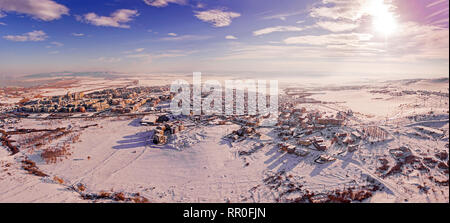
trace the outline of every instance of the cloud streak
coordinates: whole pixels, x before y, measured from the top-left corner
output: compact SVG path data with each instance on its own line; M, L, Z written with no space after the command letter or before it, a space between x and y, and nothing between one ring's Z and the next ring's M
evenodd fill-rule
M322 28L329 31L334 32L338 32L351 31L359 27L359 24L355 23L351 23L336 21L321 21L316 23L318 24L317 25Z
M225 39L231 40L235 40L238 39L238 38L232 35L229 35L225 36Z
M133 18L138 16L139 15L137 10L123 9L119 9L111 14L110 16L100 16L95 13L88 13L82 16L77 16L77 20L83 22L97 26L111 27L122 28L130 28L130 27L127 23L133 20Z
M86 35L82 33L81 33L73 33L70 35L77 37L82 37Z
M43 31L39 30L35 30L35 31L30 32L20 35L11 35L3 36L3 38L10 41L19 42L23 42L34 41L32 42L42 41L46 40L48 38L47 34Z
M144 3L150 6L157 7L165 7L169 5L169 3L172 3L182 5L186 5L188 1L186 0L144 0Z
M232 20L241 16L241 14L240 13L224 11L220 9L213 9L215 10L199 11L195 11L195 17L196 17L202 21L209 23L213 25L213 27L223 27L230 26L232 22Z
M343 34L338 34L316 35L308 35L295 37L291 37L284 40L284 43L289 44L295 44L316 45L342 45L357 44L361 42L370 41L374 36L370 34L354 33L345 33Z
M370 0L323 0L322 3L310 9L310 16L314 18L325 18L337 20L338 19L348 20L355 21L359 19L364 15L367 14L367 6Z
M305 30L302 28L294 26L277 26L273 27L270 27L254 31L253 34L254 36L258 36L270 34L276 32L296 32Z
M0 17L4 16L1 11L8 12L14 12L22 14L26 14L32 16L33 18L45 21L50 21L54 20L59 19L64 15L69 15L69 10L66 6L59 4L54 1L50 0L0 0Z
M162 38L159 40L166 41L196 41L210 39L211 37L211 36L193 35L182 35L178 36L173 36Z
M97 60L97 61L105 63L117 63L123 60L121 58L111 57L99 57Z

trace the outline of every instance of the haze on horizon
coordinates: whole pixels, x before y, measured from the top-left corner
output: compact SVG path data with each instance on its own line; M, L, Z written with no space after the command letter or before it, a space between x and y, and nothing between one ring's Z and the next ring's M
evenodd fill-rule
M117 0L79 1L55 0L0 0L0 76L18 76L35 73L69 71L110 71L126 73L190 73L194 71L218 74L250 74L306 76L340 76L402 78L424 77L429 78L448 76L449 60L448 0L303 0L282 0L278 1L260 0Z

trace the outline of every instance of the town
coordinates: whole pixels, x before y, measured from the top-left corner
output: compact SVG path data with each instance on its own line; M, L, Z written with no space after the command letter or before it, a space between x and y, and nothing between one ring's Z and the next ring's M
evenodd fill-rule
M410 196L392 183L403 181L413 175L426 176L420 183L408 185L409 190L418 190L426 196L431 187L439 193L444 193L442 188L448 187L448 130L444 130L448 122L448 110L441 105L442 98L448 98L448 94L432 91L409 91L405 95L395 88L385 88L381 92L377 86L368 90L376 102L385 95L392 97L429 97L428 103L433 103L434 110L421 111L420 100L414 105L419 113L407 114L397 119L374 118L358 111L359 107L346 107L335 101L320 99L314 90L307 90L297 87L283 88L279 96L277 114L252 114L259 102L250 104L248 92L243 93L244 105L232 104L233 113L209 112L218 107L223 111L227 105L225 93L221 95L221 100L210 100L211 92L202 92L200 112L191 111L187 114L172 114L171 104L194 107L193 93L183 100L176 101L180 93L172 92L169 86L141 86L136 83L124 82L125 86L87 91L68 91L59 95L24 98L16 103L5 103L1 105L0 124L0 138L3 152L8 156L19 157L19 168L29 174L46 178L52 177L51 182L69 182L68 190L77 192L84 200L94 201L108 199L116 201L171 200L169 195L173 189L160 186L157 193L149 189L138 189L139 196L133 197L135 193L111 192L89 189L93 185L79 180L79 174L63 179L53 174L53 165L68 165L64 171L70 171L73 165L111 165L118 172L125 171L129 165L137 165L151 175L163 178L176 172L182 172L173 181L183 179L185 168L201 169L195 177L222 182L227 176L242 177L246 171L256 171L243 187L247 188L239 194L228 192L226 200L243 201L308 202L360 202L375 198L386 191L394 191L396 200L406 202ZM160 159L167 160L168 169L159 168ZM3 167L8 170L13 163L6 162ZM274 125L266 125L269 119L275 120ZM232 166L220 168L222 162ZM327 184L329 178L333 179L333 183ZM132 176L139 173L125 172ZM191 157L192 153L202 158ZM150 160L140 163L135 160ZM426 142L418 146L417 141ZM399 111L406 105L400 104ZM343 88L336 92L350 90ZM224 173L217 176L216 171ZM255 194L266 194L259 197Z
M33 113L71 113L100 112L109 111L113 113L129 113L138 111L145 103L149 104L149 107L154 107L162 100L167 100L172 98L172 95L163 95L163 93L167 91L167 87L137 87L133 88L126 88L108 89L85 94L83 92L73 93L68 92L66 95L60 96L46 97L30 100L21 101L20 105L17 107L17 111Z

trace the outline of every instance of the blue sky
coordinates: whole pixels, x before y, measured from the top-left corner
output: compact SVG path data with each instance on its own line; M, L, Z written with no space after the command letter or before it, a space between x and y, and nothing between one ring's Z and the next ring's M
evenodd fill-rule
M323 75L373 76L428 77L448 76L448 0L290 0L78 0L0 0L0 75L19 75L46 72L71 71L112 71L128 73L188 73L199 71L217 74L254 74L306 76Z

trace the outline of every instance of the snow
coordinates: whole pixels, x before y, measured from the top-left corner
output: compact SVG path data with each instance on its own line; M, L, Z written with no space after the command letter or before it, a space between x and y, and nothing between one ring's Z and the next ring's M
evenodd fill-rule
M122 117L82 119L41 120L45 116L20 119L17 123L5 123L3 129L16 128L40 129L70 126L72 130L80 130L80 141L71 144L71 156L56 163L46 163L40 156L40 151L35 151L30 148L21 148L21 153L11 156L5 147L0 146L0 202L93 202L89 200L83 200L78 193L68 189L71 185L84 184L88 192L96 193L103 191L138 193L153 202L277 202L283 191L272 188L264 182L265 178L281 173L292 176L291 180L305 190L321 192L367 184L369 177L383 188L363 202L449 202L448 186L439 185L429 178L448 181L448 175L436 166L428 172L418 171L408 164L403 168L403 172L387 176L379 173L380 159L386 159L391 168L398 161L389 153L403 146L409 148L409 154L421 158L430 157L439 162L436 153L448 150L448 96L409 94L393 94L406 90L423 90L448 93L448 87L440 82L422 80L406 84L402 81L381 83L358 89L343 88L338 90L331 90L327 88L315 89L310 97L326 103L301 104L300 107L334 114L338 111L355 111L344 127L331 127L307 137L320 136L328 143L327 135L333 132L356 132L368 126L378 126L389 134L389 140L360 142L356 151L350 152L342 145L331 145L326 152L318 151L312 146L297 146L296 151L301 152L301 156L280 151L277 145L280 141L276 128L256 128L261 137L250 137L233 142L225 137L241 127L236 124L219 125L216 121L205 124L183 119L186 129L173 136L166 145L156 145L152 143L153 130L157 127L140 125L141 120L153 120L157 116ZM133 78L108 83L100 80L83 80L81 85L71 87L70 92L92 90L94 86L103 88L128 84ZM27 156L49 177L39 177L28 174L21 168L21 162ZM140 79L139 85L156 85L169 83L170 77L161 83L162 78L147 77ZM49 95L65 93L68 89L46 90ZM65 182L60 184L51 179L56 175ZM315 162L319 157L330 158L321 164ZM421 191L419 186L429 187L428 193ZM299 194L291 193L284 198L294 198ZM374 93L373 90L389 90L384 93ZM11 139L20 140L21 136L13 135ZM82 130L80 126L96 125ZM62 142L63 138L55 141L52 145Z

